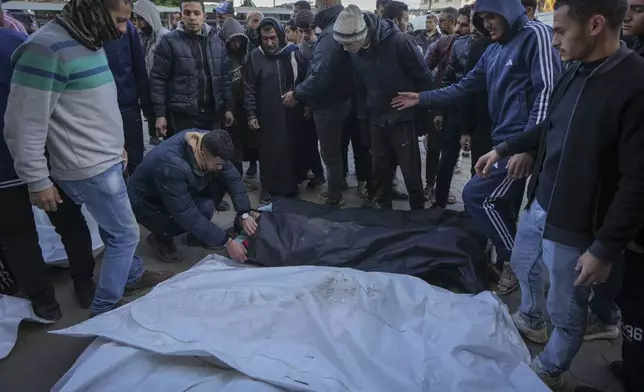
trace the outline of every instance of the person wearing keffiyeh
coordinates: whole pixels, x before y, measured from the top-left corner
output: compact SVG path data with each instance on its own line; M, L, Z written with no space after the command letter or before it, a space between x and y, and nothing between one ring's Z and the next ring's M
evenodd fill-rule
M127 156L124 152L124 135L115 82L102 46L104 42L119 38L125 29L132 10L131 0L70 0L53 22L47 24L37 31L14 52L12 60L14 68L5 119L5 137L18 176L27 185L31 202L45 211L56 211L62 200L53 182L67 194L73 203L86 206L107 238L100 279L90 311L91 316L106 312L119 305L123 295L130 295L169 278L171 273L144 271L141 259L135 255L140 232L128 198L122 172L127 163ZM58 306L54 299L50 306L55 310ZM85 284L93 285L91 278ZM45 158L45 146L49 154Z

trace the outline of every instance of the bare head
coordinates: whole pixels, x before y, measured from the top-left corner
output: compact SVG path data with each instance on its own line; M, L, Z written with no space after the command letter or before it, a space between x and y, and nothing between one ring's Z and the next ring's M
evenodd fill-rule
M190 0L181 2L181 19L183 22L185 32L189 34L196 35L200 34L206 19L205 7L203 1Z
M452 7L448 7L441 11L439 18L439 26L442 32L447 35L451 35L455 34L458 15L458 11Z
M624 35L630 37L644 37L644 0L628 0L628 9L622 26Z
M390 1L385 7L382 14L382 18L392 20L396 25L401 32L406 32L409 24L409 18L408 5L400 1Z
M555 9L553 25L554 32L553 45L559 52L564 62L575 61L592 62L609 56L620 46L620 32L628 7L628 0L558 0L555 5Z

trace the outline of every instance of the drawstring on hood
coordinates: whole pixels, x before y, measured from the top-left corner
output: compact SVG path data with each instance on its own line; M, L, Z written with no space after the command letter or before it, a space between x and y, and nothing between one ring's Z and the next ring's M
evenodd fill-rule
M499 15L505 20L509 29L502 38L502 42L509 42L524 26L528 22L528 18L525 9L520 0L478 0L476 3L475 10L476 14L483 13L491 13ZM477 23L482 23L482 19L481 21ZM484 30L486 29L482 26Z
M104 42L120 39L121 35L117 29L110 13L106 7L104 2L100 0L70 0L63 8L62 12L56 16L56 21L67 30L70 35L91 50L96 50L100 49Z

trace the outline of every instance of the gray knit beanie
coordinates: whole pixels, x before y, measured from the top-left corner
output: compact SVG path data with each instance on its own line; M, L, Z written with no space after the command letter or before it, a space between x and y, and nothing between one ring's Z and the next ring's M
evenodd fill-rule
M356 43L362 43L366 40L368 32L368 28L365 21L363 13L357 6L352 4L346 7L338 16L333 27L334 33L333 35L335 40L342 45L350 45Z

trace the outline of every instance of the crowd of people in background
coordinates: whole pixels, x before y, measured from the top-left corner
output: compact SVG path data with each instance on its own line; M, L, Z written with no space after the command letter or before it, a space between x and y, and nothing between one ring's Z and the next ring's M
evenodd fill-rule
M337 4L314 13L308 1L295 2L293 18L285 25L254 10L241 24L230 1L216 7L217 26L206 24L207 12L201 0L185 0L164 26L156 6L149 0L71 0L57 17L29 37L7 14L0 21L0 101L2 138L0 144L0 250L38 316L54 321L62 315L45 272L31 205L45 210L64 243L79 304L94 316L122 305L124 298L172 277L172 273L146 270L136 252L142 225L150 232L146 240L160 260L170 263L183 259L175 238L187 232L187 245L226 250L231 259L246 261L247 250L211 221L216 212L232 208L223 198L228 193L236 213L234 225L251 236L259 227L248 194L259 176L261 204L277 197L299 197L300 185L319 190L320 202L339 208L344 205L351 146L363 208L392 209L394 200L409 200L410 210L443 209L456 201L449 189L463 154L472 154L472 177L463 190L464 213L497 253L498 294L505 295L521 289L521 305L511 318L525 339L546 346L530 365L549 388L557 389L584 341L623 337L623 360L611 365L629 392L644 391L644 297L639 284L644 256L644 111L644 46L644 0L557 0L553 29L536 19L537 0L478 0L475 4L427 15L424 30L410 27L408 5L396 0L377 0L375 13ZM98 224L105 248L98 285L94 283L91 240L80 206L85 205ZM153 149L145 155L144 122ZM547 333L543 312L548 311L554 331ZM425 178L422 174L421 143L426 151ZM520 208L527 195L527 208L519 221ZM400 169L407 194L396 179Z

